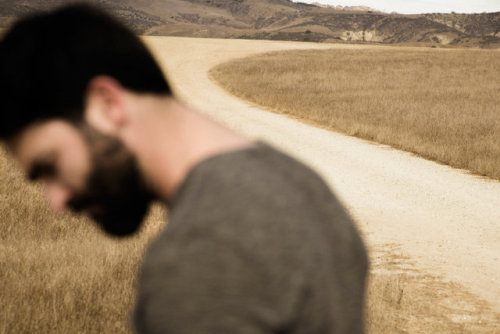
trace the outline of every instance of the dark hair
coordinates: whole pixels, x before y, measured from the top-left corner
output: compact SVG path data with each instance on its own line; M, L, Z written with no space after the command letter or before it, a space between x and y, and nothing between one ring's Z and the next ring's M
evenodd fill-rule
M127 89L140 93L171 95L171 90L161 70L147 49L138 37L123 25L99 9L87 5L79 4L61 8L51 13L36 14L18 21L5 36L0 45L0 137L5 139L15 135L34 122L57 118L73 121L82 120L86 91L89 81L97 75L107 75L112 77Z

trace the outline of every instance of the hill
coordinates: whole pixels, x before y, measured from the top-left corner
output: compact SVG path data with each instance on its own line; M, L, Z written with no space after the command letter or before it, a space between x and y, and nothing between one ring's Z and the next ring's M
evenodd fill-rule
M416 15L388 14L360 6L348 8L299 3L283 0L86 0L88 2L100 5L118 17L140 34L230 38L289 40L328 42L336 41L372 43L387 43L452 45L491 48L500 46L500 13L468 14L428 14ZM37 11L43 11L72 1L56 0L30 0L12 1L0 0L0 28L6 28L18 17Z

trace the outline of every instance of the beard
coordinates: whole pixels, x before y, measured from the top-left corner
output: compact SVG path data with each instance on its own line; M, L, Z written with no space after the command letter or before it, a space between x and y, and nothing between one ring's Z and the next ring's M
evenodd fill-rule
M127 149L121 141L115 138L101 134L87 126L82 126L82 132L88 143L91 161L91 169L88 175L86 185L84 190L74 195L68 204L69 208L76 212L85 212L107 233L113 236L122 237L129 236L138 230L148 211L150 204L154 198L151 192L146 185L136 159L131 151Z

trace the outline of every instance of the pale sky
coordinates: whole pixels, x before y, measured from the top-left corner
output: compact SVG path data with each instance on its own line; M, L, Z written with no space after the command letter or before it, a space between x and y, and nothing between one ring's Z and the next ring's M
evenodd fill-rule
M292 0L298 2L310 3L315 2L332 5L353 6L366 6L389 13L393 11L404 14L429 13L449 13L453 11L457 13L471 13L496 12L500 12L500 0L309 0Z

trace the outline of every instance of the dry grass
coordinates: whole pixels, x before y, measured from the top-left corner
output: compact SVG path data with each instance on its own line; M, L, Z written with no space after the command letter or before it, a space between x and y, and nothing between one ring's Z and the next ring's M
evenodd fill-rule
M154 208L146 224L146 228L137 236L124 241L108 239L88 221L71 216L54 216L47 208L37 187L27 185L0 148L0 284L0 333L131 333L130 314L133 306L136 275L145 246L159 226L155 222L163 219L164 210L158 206ZM470 294L462 287L456 284L443 282L435 277L416 272L408 259L402 256L395 245L387 245L378 249L371 250L372 267L367 304L367 321L368 333L498 333L499 318L489 310L487 305Z
M441 278L416 270L410 259L402 254L398 245L385 245L371 250L372 265L369 282L366 310L367 318L367 333L447 333L494 334L500 332L500 314L491 311L490 305L467 291L465 287L457 283L445 281Z
M131 333L130 316L134 301L136 275L143 252L165 212L156 206L147 222L145 232L122 242L106 238L87 220L68 215L55 217L46 207L40 189L26 184L0 148L0 333ZM299 52L295 62L305 75L290 74L284 65L278 78L303 86L299 95L293 87L281 87L270 106L281 111L283 101L294 96L291 112L301 109L309 110L315 122L330 114L338 117L322 125L340 128L338 124L351 125L347 132L382 141L365 131L381 131L383 139L396 131L389 127L399 125L405 130L396 133L393 138L415 138L430 129L434 135L433 144L426 144L431 150L454 151L450 146L441 147L441 129L448 130L448 137L468 138L458 143L458 147L483 160L499 156L490 152L499 133L493 113L498 111L498 79L492 76L488 66L498 66L498 59L491 59L491 53L474 51L443 53L411 51L367 50L325 52L324 56L334 65L330 73L325 70L321 77L336 77L335 83L325 83L318 79L311 84L310 52ZM487 304L468 293L464 287L415 270L410 260L402 255L395 245L388 245L371 251L372 264L367 299L367 333L499 333L500 315L491 312ZM274 80L263 65L258 65L251 60L246 75L236 73L246 86L258 77L265 77L266 86L261 81L255 88L269 90L268 84ZM370 52L381 63L368 71L363 80L352 82L352 64L358 64L355 71L362 73L367 67L362 60L370 58ZM329 90L336 97L329 101L309 97L311 101L301 101L308 87L319 96ZM456 82L461 70L457 64L467 64L471 74L465 83ZM281 65L279 53L261 57L257 60ZM399 74L412 75L413 80L428 81L425 85L393 78ZM447 60L453 68L446 80L433 73L446 77L442 66ZM440 95L423 86L443 84ZM428 67L432 57L442 57L440 66ZM483 143L484 157L478 154L477 143ZM412 123L427 124L429 129L413 127ZM417 146L424 146L424 139L417 139ZM247 65L235 63L240 70ZM227 67L217 69L218 76ZM394 60L383 59L394 55ZM420 101L419 96L425 96L425 101ZM388 122L387 115L395 118Z
M326 128L386 144L418 154L424 157L493 178L500 179L500 77L500 55L499 51L383 48L369 48L352 50L308 50L275 52L232 61L218 66L211 71L211 77L234 94L276 112L284 113Z
M211 70L211 77L237 96L267 108L319 126L387 144L457 167L500 180L500 98L499 53L492 51L369 48L361 50L308 50L275 52L224 63ZM492 312L488 304L470 293L462 285L415 270L409 258L403 256L395 245L388 245L371 250L372 265L368 287L367 310L367 333L500 333L500 314Z
M153 234L150 230L154 223L163 219L163 209L155 207L148 220L145 230L137 236L123 241L108 239L87 220L68 215L55 217L45 205L40 189L26 184L7 158L4 151L0 150L0 324L0 333L131 333L129 316L134 303L134 286L139 263L147 242Z

